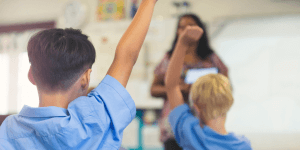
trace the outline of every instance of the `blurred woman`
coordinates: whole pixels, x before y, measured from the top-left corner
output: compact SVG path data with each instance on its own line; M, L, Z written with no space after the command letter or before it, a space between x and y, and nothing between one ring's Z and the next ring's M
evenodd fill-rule
M202 28L204 32L201 38L198 42L193 43L190 47L185 56L184 63L182 71L181 80L181 91L183 95L185 102L188 103L188 97L191 85L184 82L184 80L187 70L191 69L200 68L210 68L214 67L218 68L218 72L228 77L228 69L210 47L207 35L207 31L204 26L204 25L201 21L196 15L192 14L186 14L181 16L178 23L177 27L177 31L171 50L166 53L163 58L154 71L154 79L151 88L151 95L154 97L161 97L165 99L159 121L160 131L160 141L164 143L165 150L179 150L181 149L178 145L175 140L168 121L168 115L170 111L169 104L168 100L166 96L166 92L164 84L164 79L170 59L175 48L179 36L187 26L198 26Z

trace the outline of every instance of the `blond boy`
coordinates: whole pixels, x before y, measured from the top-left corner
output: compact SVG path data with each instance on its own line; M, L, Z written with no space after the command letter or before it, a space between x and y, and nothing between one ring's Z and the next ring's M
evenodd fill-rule
M230 84L227 78L220 74L211 74L201 77L193 84L191 89L190 98L196 111L198 118L192 115L191 111L188 105L184 103L183 97L180 91L180 72L182 68L185 54L189 46L196 44L196 43L204 32L200 27L194 26L188 26L180 36L169 65L166 75L165 82L167 90L167 94L172 111L169 116L169 121L175 136L175 138L179 145L181 147L185 150L229 150L248 150L252 148L248 139L244 137L237 136L233 133L228 133L225 127L226 115L233 103L233 97L232 97Z

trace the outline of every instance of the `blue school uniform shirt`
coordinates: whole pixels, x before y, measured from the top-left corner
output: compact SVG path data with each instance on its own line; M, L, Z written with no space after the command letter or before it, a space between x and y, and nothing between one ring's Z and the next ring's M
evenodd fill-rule
M0 150L67 150L71 149L82 150L116 150L120 148L124 129L134 118L136 114L136 107L130 95L122 85L115 79L108 74L97 87L87 96L83 96L79 97L70 103L67 109L52 106L48 107L33 108L28 106L24 106L19 114L7 117L0 127Z
M231 133L224 135L219 134L206 125L202 129L199 123L199 119L192 115L190 108L187 104L183 104L173 109L169 115L169 121L175 136L175 138L180 147L181 147L185 150L251 150L250 141L246 137L242 136L238 136L233 133Z

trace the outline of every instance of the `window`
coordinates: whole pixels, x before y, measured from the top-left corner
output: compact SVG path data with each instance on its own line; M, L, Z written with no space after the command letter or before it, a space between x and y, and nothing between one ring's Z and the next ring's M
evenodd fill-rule
M6 54L0 54L0 71L1 69L0 78L0 96L1 94L0 103L0 114L7 114L8 112L8 98L9 76L9 56Z
M38 94L36 86L32 85L28 79L28 72L30 65L28 58L27 51L26 53L28 41L32 35L41 30L39 29L32 29L36 25L27 25L23 26L21 25L19 26L9 26L1 28L1 32L5 31L9 33L1 33L0 36L0 71L1 69L0 78L0 96L1 94L0 103L0 115L11 114L18 113L25 104L32 107L37 107L39 103ZM40 24L40 26L44 26L44 24ZM25 31L23 29L31 29ZM14 31L20 31L18 32L12 32ZM7 29L3 31L2 29Z
M17 96L18 102L18 112L21 110L24 105L27 105L33 107L38 107L39 102L37 88L36 90L36 86L31 83L28 78L28 71L30 67L30 64L28 58L27 52L22 52L24 53L19 54L18 61L18 98Z

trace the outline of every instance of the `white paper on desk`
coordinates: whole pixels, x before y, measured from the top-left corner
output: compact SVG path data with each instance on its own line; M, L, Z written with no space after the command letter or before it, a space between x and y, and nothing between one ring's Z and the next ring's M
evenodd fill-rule
M217 74L218 72L218 68L214 67L210 68L206 68L196 69L189 69L186 74L185 81L185 83L189 84L193 84L199 77L209 74Z

